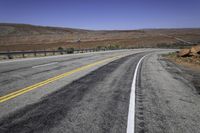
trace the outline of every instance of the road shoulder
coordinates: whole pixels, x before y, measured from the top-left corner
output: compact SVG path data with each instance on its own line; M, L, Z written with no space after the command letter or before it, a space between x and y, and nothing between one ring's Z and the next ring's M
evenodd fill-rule
M199 118L200 120L200 98L199 94L195 91L195 87L186 79L179 74L185 73L176 66L169 63L165 60L158 54L152 54L145 59L142 65L140 79L142 79L138 84L137 94L136 101L137 106L136 115L136 122L137 132L144 131L144 132L157 133L161 132L172 133L172 132L179 133L186 132L184 133L198 132L200 129L199 124L200 126Z

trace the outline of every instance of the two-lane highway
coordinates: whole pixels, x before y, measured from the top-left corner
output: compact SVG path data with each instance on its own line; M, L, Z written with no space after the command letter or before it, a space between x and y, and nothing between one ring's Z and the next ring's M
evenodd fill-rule
M135 50L126 50L102 52L62 56L34 59L29 59L18 61L12 61L0 63L1 72L0 85L1 85L0 92L1 96L0 99L1 103L0 110L0 132L5 133L46 132L73 133L105 133L162 132L169 132L164 128L158 127L166 122L171 123L170 118L166 118L165 113L159 112L170 110L172 115L176 115L172 111L177 108L172 107L167 109L158 103L166 100L166 92L162 92L163 88L170 90L171 85L177 88L181 87L186 89L186 86L181 86L181 83L175 84L176 81L169 79L172 77L160 65L159 58L161 54L169 52L171 50L147 49L139 49ZM179 127L170 125L169 131L175 131L180 132ZM157 101L153 101L155 94L160 93L163 97L158 96ZM162 120L152 117L159 113ZM168 106L174 100L176 99L168 99ZM164 80L170 80L174 83L165 83ZM194 127L193 129L199 129Z
M58 56L39 58L11 61L4 62L0 63L0 95L1 109L0 116L4 116L9 113L21 108L29 104L35 103L41 98L46 95L59 89L77 79L100 67L101 66L106 64L113 60L131 54L137 53L146 50L136 50L132 51L128 50L122 50L118 51L101 52L81 54L70 55Z
M14 71L7 71L7 73L11 73L22 74L28 78L37 76L38 71L36 68L44 73L38 76L42 77L45 72L47 76L55 71L59 71L58 77L51 78L47 80L31 85L31 87L20 90L8 90L2 89L2 94L7 94L0 98L5 109L10 109L19 104L24 104L24 106L10 113L8 117L3 117L1 126L4 132L78 132L126 132L128 112L130 91L134 73L136 66L141 57L145 55L144 50L140 51L132 51L122 51L92 54L79 57L70 56L70 59L66 59L60 64L46 63L47 65L40 65L28 67L23 67ZM29 105L26 102L30 103L28 99L34 95L34 91L43 91L43 88L37 89L31 89L35 87L43 87L39 85L45 85L53 81L58 82L59 79L62 79L62 83L64 86L56 89L40 100ZM80 71L83 71L100 64L103 62L105 66L101 67L95 71L69 84L65 80L69 74L63 73L65 71L76 74ZM62 66L69 67L77 62L84 63L74 69L67 70L57 69ZM19 93L20 94L12 99L8 98L14 96ZM110 62L109 64L105 64L105 62ZM15 79L19 81L24 79ZM23 99L26 103L21 102ZM55 61L59 63L59 60Z

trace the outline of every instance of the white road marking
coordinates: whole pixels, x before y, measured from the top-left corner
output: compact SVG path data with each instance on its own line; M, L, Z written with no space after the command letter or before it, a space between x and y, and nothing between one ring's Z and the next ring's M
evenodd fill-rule
M41 65L34 66L31 68L35 68L47 66L57 64L59 62L54 62L50 63Z
M136 67L134 75L132 84L130 97L129 108L128 116L127 129L127 133L134 133L135 129L135 94L136 82L138 70L139 66L141 62L145 57L144 55L139 61Z

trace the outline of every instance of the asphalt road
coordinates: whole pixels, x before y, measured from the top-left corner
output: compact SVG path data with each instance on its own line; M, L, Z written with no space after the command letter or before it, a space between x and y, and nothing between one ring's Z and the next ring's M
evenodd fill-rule
M185 84L183 81L173 77L173 73L168 69L175 67L168 65L166 61L162 59L161 54L170 52L172 50L148 49L138 49L136 50L128 50L112 51L92 53L41 58L37 59L29 59L4 62L0 63L0 86L1 84L0 93L0 133L7 133L48 132L71 133L127 133L128 119L130 111L129 105L134 73L140 59L145 56L144 60L142 60L137 73L136 87L135 110L135 119L131 124L135 125L135 132L140 133L145 132L158 133L162 132L171 133L193 132L196 133L200 131L199 127L200 109L200 99L191 89L192 85Z

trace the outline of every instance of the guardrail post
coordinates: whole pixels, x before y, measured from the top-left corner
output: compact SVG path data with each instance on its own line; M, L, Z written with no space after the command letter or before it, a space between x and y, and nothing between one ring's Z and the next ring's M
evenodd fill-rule
M12 59L12 55L11 57L10 52L8 49L8 55L7 53L8 59Z
M46 57L46 50L44 48L44 54Z
M25 58L25 54L23 50L22 53L23 58Z
M34 51L34 55L36 58L37 54L36 50L34 50Z

